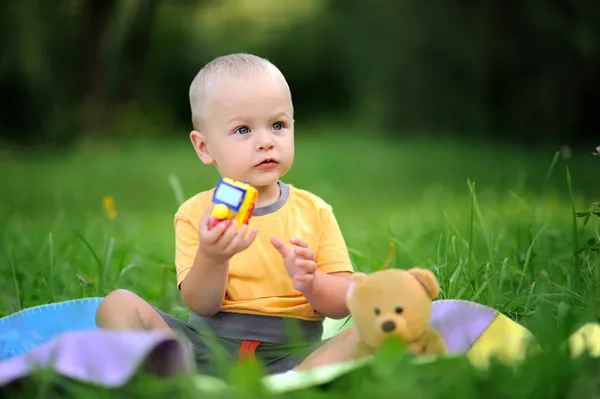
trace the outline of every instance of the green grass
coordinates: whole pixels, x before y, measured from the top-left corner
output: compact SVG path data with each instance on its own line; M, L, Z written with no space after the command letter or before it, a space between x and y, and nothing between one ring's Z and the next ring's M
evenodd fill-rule
M435 271L442 286L441 298L461 298L492 306L531 329L545 350L516 371L498 364L488 371L476 371L462 359L446 359L417 367L400 355L341 377L325 390L304 391L287 395L305 398L309 394L330 398L352 394L386 398L421 394L427 397L479 397L484 393L497 397L563 397L567 391L579 398L591 389L597 390L598 362L588 359L572 361L556 347L584 322L597 319L600 288L599 254L589 250L573 253L600 239L595 217L584 226L582 219L574 216L600 197L596 171L600 161L588 152L574 153L568 161L549 153L489 145L428 141L389 142L370 134L298 136L296 162L286 181L317 193L333 205L357 269L367 271L377 269L388 255L390 241L396 245L393 267L425 266ZM134 142L118 145L86 145L65 153L17 154L0 149L0 237L0 316L40 304L87 296L103 295L118 287L131 289L164 310L184 318L188 315L175 287L173 215L180 201L215 184L218 174L200 163L185 138L180 142ZM115 394L159 397L175 389L193 389L190 377L169 383L140 377ZM256 381L243 373L232 379L232 391L204 396L259 398ZM94 397L102 393L84 385L62 380L65 391L74 397ZM101 203L104 196L114 197L118 218L109 221ZM44 387L42 374L30 387L32 397Z

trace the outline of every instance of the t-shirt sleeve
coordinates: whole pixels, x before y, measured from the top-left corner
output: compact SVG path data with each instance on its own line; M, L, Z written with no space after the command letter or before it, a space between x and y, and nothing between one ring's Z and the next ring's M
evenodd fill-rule
M337 220L332 210L331 206L326 206L320 210L320 219L321 229L320 244L316 254L316 260L318 268L325 273L344 272L353 272L353 268L347 247Z
M175 262L177 278L177 286L180 290L180 286L185 277L193 265L198 246L199 246L199 231L196 223L193 223L186 215L181 212L177 212L174 219L175 237Z

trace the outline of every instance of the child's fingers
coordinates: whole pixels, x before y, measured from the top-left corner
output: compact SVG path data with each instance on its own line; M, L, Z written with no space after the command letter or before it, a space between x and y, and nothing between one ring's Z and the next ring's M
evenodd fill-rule
M206 223L200 226L201 231L200 234L203 244L214 244L218 241L221 236L230 226L231 222L226 220L218 223L213 227L209 229L208 224Z
M210 216L214 207L214 204L211 203L209 207L204 211L199 221L199 225L201 229L207 226Z
M290 243L295 246L307 248L308 247L307 243L300 239L295 237L293 237L290 239Z
M316 270L317 266L315 262L311 260L298 258L295 261L296 266L297 266L302 269L305 273L313 274Z
M254 240L257 234L257 230L253 229L248 235L247 232L249 227L245 224L240 227L236 234L227 247L227 251L230 251L236 253L241 251L249 247Z
M219 238L218 241L219 246L224 250L229 247L231 243L235 240L238 235L237 226L237 222L234 220L230 220L227 228Z
M255 239L257 235L258 231L257 229L253 229L247 236L242 239L241 238L240 247L240 251L246 249L252 244Z
M294 280L295 280L298 282L306 284L311 284L314 280L315 277L314 274L295 274L294 276Z
M300 257L307 259L314 259L314 254L312 250L310 248L306 247L296 246L294 249L295 254Z
M238 230L240 231L236 231L234 235L230 236L228 240L223 242L224 244L223 248L224 252L231 253L235 253L239 252L239 247L242 240L242 235L245 229L245 226L243 226Z
M314 254L312 250L308 247L307 243L300 239L295 237L294 237L290 239L290 244L291 242L295 246L294 251L297 256L308 259L314 259Z
M214 242L223 232L229 225L228 221L222 221L214 220L211 214L215 204L211 204L203 213L198 223L199 233L207 240Z
M244 242L249 246L255 239L257 237L258 229L252 229L252 231L244 238Z
M270 241L273 246L279 253L282 257L284 259L286 259L293 255L292 249L289 248L282 240L277 237L273 236L274 237L271 237Z

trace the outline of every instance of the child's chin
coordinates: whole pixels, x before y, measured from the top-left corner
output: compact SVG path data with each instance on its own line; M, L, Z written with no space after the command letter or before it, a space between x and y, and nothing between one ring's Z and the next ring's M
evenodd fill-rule
M276 184L280 177L280 175L278 174L274 174L273 172L272 176L260 176L256 177L250 182L253 186L258 187L266 187L271 186Z

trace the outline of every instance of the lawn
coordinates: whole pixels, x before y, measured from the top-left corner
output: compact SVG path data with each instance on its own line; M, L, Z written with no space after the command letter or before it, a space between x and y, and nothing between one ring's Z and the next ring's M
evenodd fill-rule
M600 197L596 173L600 160L587 151L574 152L566 159L549 151L533 151L495 144L475 144L421 140L391 142L370 133L329 135L314 132L306 138L298 131L296 164L285 180L320 195L334 207L357 270L369 271L378 268L389 253L390 243L396 245L393 267L425 266L435 271L443 288L439 298L465 299L492 306L531 329L545 350L517 370L496 364L488 371L476 371L462 359L446 359L424 365L412 365L400 355L344 376L325 390L303 391L289 395L303 398L310 394L330 398L352 394L386 398L421 394L425 397L480 397L484 392L496 397L564 397L567 392L577 398L597 389L598 362L591 360L570 361L556 346L585 321L596 320L600 288L598 252L584 250L589 239L600 240L594 217L585 225L573 212L585 210ZM0 148L0 228L2 239L0 250L0 316L40 304L88 296L101 296L118 287L131 289L166 311L185 318L187 313L175 287L173 214L183 200L216 184L217 172L201 164L184 136L180 142L137 142L85 145L64 153L17 154ZM142 377L118 393L160 397L173 389L190 389L189 379L167 383ZM235 389L217 396L260 397L256 382L243 373L231 381ZM76 397L94 397L97 392L86 386L68 383L66 390ZM111 218L102 204L106 196L113 199L117 218ZM33 390L44 384L31 384Z

